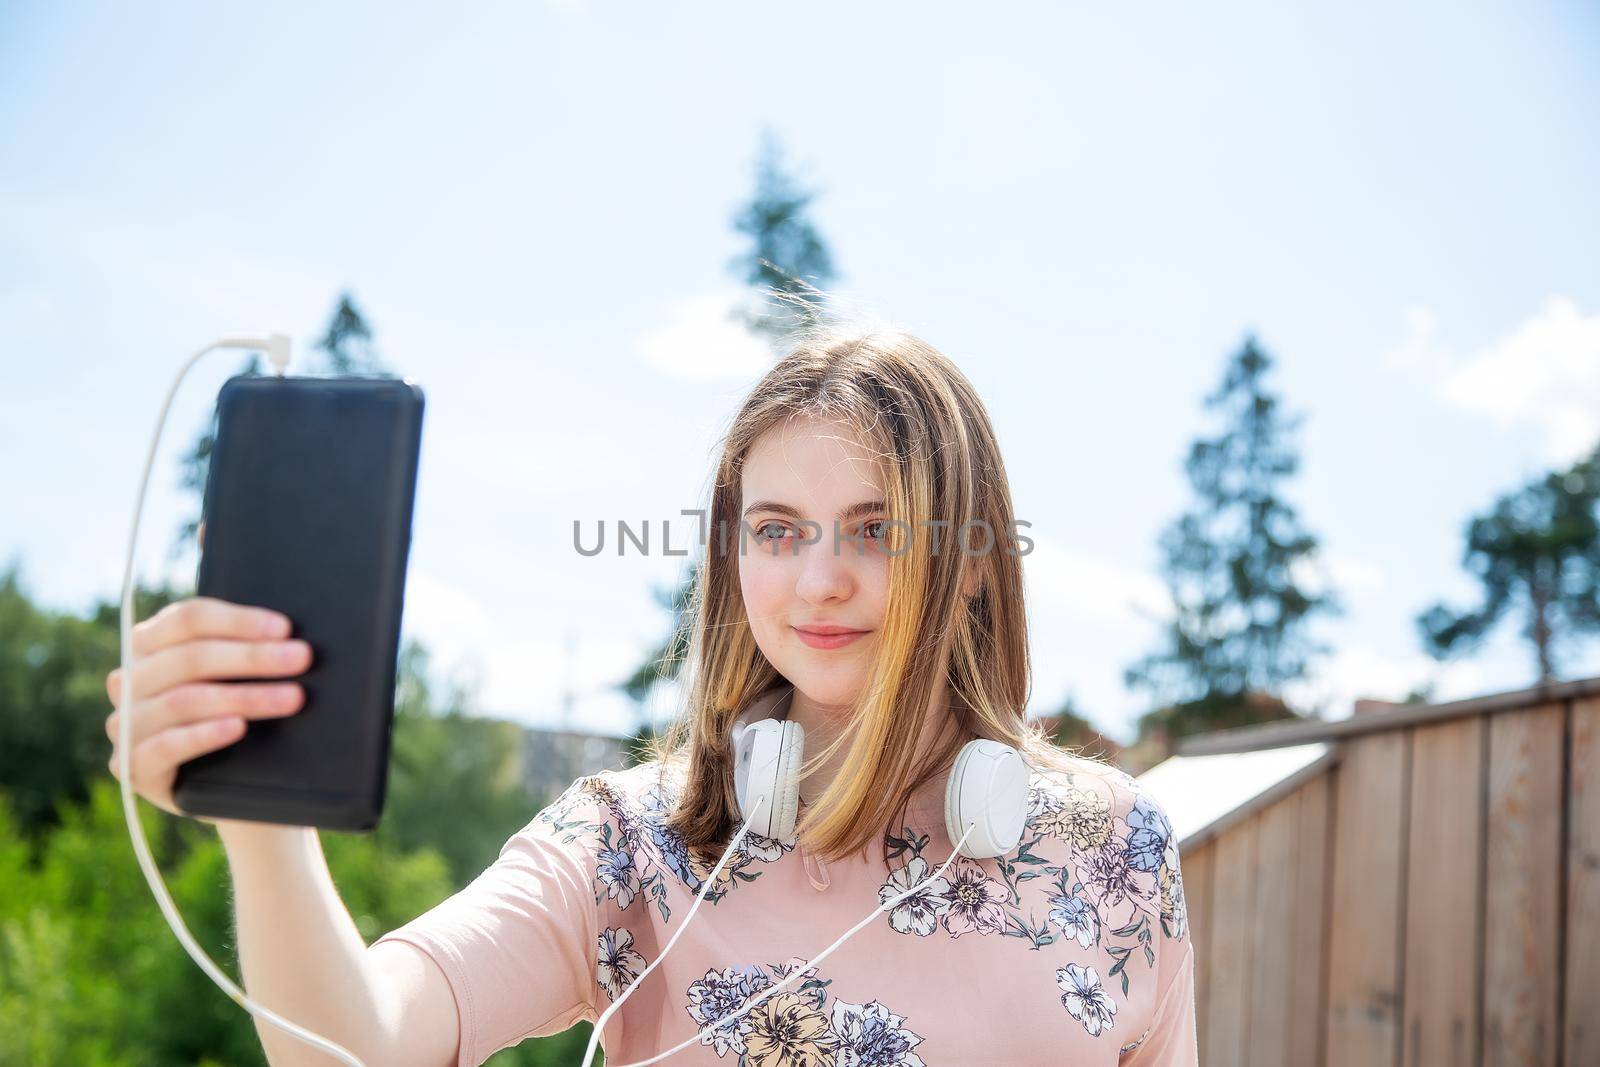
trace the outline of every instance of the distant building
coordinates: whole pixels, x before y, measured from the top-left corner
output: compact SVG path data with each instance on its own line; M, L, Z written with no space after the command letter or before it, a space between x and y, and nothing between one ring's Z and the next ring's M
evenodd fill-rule
M551 801L579 777L605 769L621 769L625 764L626 738L572 731L531 728L523 730L521 759L524 783L530 795L542 805Z

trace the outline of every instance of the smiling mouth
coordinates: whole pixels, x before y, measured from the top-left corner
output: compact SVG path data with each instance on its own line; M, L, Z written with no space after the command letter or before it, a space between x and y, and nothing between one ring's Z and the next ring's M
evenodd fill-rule
M832 649L844 647L871 631L847 631L826 634L794 627L794 632L799 639L810 647L821 649Z

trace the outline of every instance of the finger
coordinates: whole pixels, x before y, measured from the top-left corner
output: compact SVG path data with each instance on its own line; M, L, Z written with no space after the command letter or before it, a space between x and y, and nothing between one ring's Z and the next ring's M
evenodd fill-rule
M303 703L304 688L294 681L256 684L194 683L177 686L138 704L133 720L134 744L161 730L210 718L238 715L251 719L287 716L299 710ZM106 720L106 735L115 744L120 740L121 712L115 710Z
M196 596L168 604L148 619L135 625L132 634L132 649L135 657L141 657L170 646L201 637L221 637L245 640L286 637L292 629L289 617L270 609L240 604L212 597Z
M238 740L245 731L245 719L230 716L166 730L142 741L131 751L132 783L140 793L158 787L163 791L169 788L177 766L202 754L221 748Z
M140 700L153 698L174 687L191 681L286 676L298 675L308 669L312 658L309 644L300 638L283 641L242 641L219 639L196 639L159 650L137 661L133 668L134 696Z

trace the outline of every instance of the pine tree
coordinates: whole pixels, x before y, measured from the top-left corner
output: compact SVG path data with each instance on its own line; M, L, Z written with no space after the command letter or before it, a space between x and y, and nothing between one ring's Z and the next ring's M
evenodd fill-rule
M374 344L371 327L356 305L350 293L346 291L341 293L323 336L314 347L326 356L328 375L338 377L357 376L391 378L396 376L385 368Z
M395 377L384 366L373 344L371 327L357 307L351 294L345 290L340 295L323 336L314 347L325 355L326 376ZM196 513L181 523L168 559L175 560L197 541L210 455L215 444L217 415L214 408L207 426L181 461L179 484L196 499ZM250 353L235 376L252 377L261 375L265 369L258 353Z
M751 199L733 218L733 228L751 238L750 248L730 262L729 268L751 286L755 308L736 308L732 315L779 350L795 331L813 324L827 306L820 292L832 284L835 276L832 257L817 227L806 217L814 193L801 191L782 165L780 145L771 130L765 130L756 170L756 188ZM672 614L671 634L636 667L618 687L641 705L658 680L678 678L688 650L688 612L696 597L701 561L694 561L676 589L657 589L656 600ZM648 723L632 739L635 750L650 733Z
M1459 612L1437 603L1420 614L1417 621L1425 649L1438 660L1477 648L1499 619L1520 604L1527 618L1522 634L1533 646L1539 685L1556 680L1563 649L1583 633L1600 631L1600 444L1594 451L1564 472L1551 472L1516 491L1499 497L1488 514L1473 517L1468 526L1462 564L1483 583L1483 601L1477 608Z
M1203 401L1208 409L1220 410L1227 421L1219 436L1194 442L1184 466L1198 503L1163 531L1164 571L1175 611L1161 649L1125 670L1125 684L1150 691L1166 704L1141 718L1141 735L1158 725L1174 740L1189 733L1292 715L1280 696L1283 684L1303 676L1309 656L1328 650L1303 636L1307 622L1318 612L1339 613L1343 610L1333 593L1311 594L1300 588L1297 569L1316 554L1318 539L1303 531L1295 511L1279 496L1279 483L1297 470L1299 458L1285 440L1302 419L1284 420L1264 381L1273 361L1250 334L1230 362L1220 386Z
M729 266L756 290L754 306L735 309L734 316L778 348L794 333L815 323L827 301L822 292L831 287L835 274L830 249L806 214L816 193L802 190L783 166L781 145L770 129L764 131L757 167L756 190L751 200L734 216L733 228L751 238L751 247L732 260Z

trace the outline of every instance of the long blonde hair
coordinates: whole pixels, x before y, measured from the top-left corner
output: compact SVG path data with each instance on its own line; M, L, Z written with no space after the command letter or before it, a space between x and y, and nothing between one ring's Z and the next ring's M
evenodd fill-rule
M752 445L768 430L793 417L815 417L851 426L882 461L887 509L888 594L877 659L840 735L823 753L807 753L806 772L848 744L848 753L826 790L805 810L796 831L801 844L829 860L862 850L902 815L918 789L949 769L962 744L978 737L1014 746L1032 768L1067 770L1084 759L1057 746L1026 715L1030 678L1021 560L1011 494L993 429L975 389L952 361L926 342L902 330L841 327L822 322L805 331L750 392L725 436L711 496L703 560L679 637L685 653L686 706L645 754L682 772L683 785L667 821L693 853L715 857L742 823L734 785L730 733L733 719L749 702L785 680L757 646L745 612L738 575L743 465ZM925 722L941 670L954 724ZM969 600L962 590L975 566L979 585ZM926 747L931 755L916 766L914 756Z

